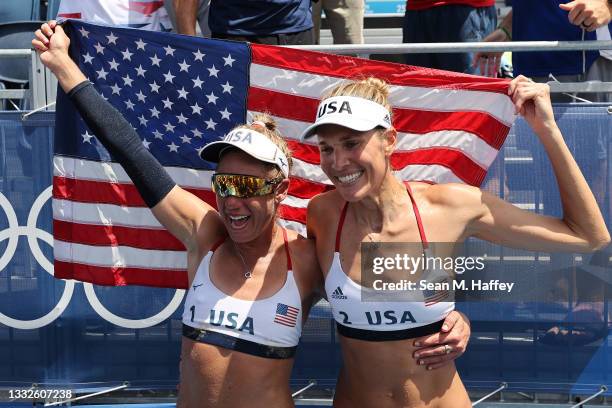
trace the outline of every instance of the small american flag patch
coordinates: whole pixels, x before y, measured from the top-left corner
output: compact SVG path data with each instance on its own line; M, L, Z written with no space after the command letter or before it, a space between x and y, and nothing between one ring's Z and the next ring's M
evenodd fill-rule
M275 319L274 317L274 322L280 324L290 327L295 327L297 320L299 309L282 303L278 303L277 305Z
M425 306L431 306L445 299L449 296L449 290L425 290L423 291ZM448 282L446 279L442 282Z

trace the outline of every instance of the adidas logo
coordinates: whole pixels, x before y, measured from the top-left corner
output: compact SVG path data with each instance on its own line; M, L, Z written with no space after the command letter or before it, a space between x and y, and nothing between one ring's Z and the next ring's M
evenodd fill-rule
M331 296L333 300L334 299L347 299L347 296L344 295L340 287L338 286L333 292Z

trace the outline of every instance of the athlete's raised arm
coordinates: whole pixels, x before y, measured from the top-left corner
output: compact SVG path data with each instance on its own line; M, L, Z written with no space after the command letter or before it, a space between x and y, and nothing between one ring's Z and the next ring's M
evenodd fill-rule
M36 32L32 44L39 53L42 61L56 76L62 88L70 98L87 124L104 146L122 166L157 219L191 251L201 246L211 245L219 236L222 224L213 208L190 193L177 186L163 167L142 144L137 134L127 120L98 93L68 54L70 41L61 26L52 20L44 24Z
M566 144L554 118L548 85L535 83L524 76L519 76L510 83L509 91L517 110L529 124L542 143L550 160L557 182L563 209L563 218L549 217L522 210L499 198L475 188L464 186L448 186L445 195L448 201L461 208L461 213L470 212L466 235L473 235L486 240L499 243L503 245L531 250L574 252L587 252L596 250L605 246L610 242L610 236L595 198L583 175Z

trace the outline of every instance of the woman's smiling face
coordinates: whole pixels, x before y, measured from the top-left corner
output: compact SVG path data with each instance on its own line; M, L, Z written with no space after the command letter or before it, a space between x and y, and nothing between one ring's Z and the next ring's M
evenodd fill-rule
M272 194L247 198L240 198L232 196L224 197L216 196L217 207L231 239L237 243L253 241L275 218L278 205L284 196L283 191L287 189L279 185ZM224 154L219 162L216 172L223 173L247 175L269 179L278 177L279 170L272 169L264 163L239 150L233 150Z
M378 128L363 132L356 131L343 126L332 124L325 124L317 128L317 134L320 153L321 167L345 200L350 201L357 201L362 199L378 189L389 170L388 158L393 149L393 142L383 135L384 130Z

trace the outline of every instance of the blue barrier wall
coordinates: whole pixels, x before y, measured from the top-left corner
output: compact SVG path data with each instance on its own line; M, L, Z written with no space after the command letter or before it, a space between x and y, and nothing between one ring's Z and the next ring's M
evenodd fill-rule
M177 383L180 340L182 291L134 287L111 288L56 280L52 277L51 194L53 114L35 114L23 122L17 113L0 112L0 365L0 386L58 382L76 384L77 388L99 387L129 381L133 387L174 389ZM468 351L458 362L462 378L470 388L493 388L505 380L514 391L588 392L597 390L602 383L612 387L612 350L608 333L608 313L609 285L600 285L602 292L580 313L570 311L567 305L574 301L573 288L599 273L599 280L612 277L611 264L597 264L587 256L574 267L570 256L552 256L544 267L558 269L560 277L558 282L541 282L538 264L516 258L517 252L484 244L488 253L500 256L500 261L489 265L484 273L487 278L512 277L536 287L566 288L566 303L522 302L517 304L484 302L461 303L458 307L469 315L473 323L471 340ZM519 119L483 187L525 208L553 215L560 214L558 194L548 162L536 138L523 122ZM602 105L576 106L555 106L559 125L596 194L609 226L611 177L612 117ZM315 307L305 328L293 375L295 386L315 378L320 385L333 387L341 360L329 309L325 303ZM155 326L143 328L158 314L171 316ZM571 335L562 334L573 328L581 330Z
M365 0L365 15L370 16L394 14L398 16L403 16L405 12L406 6L406 1L398 0Z

